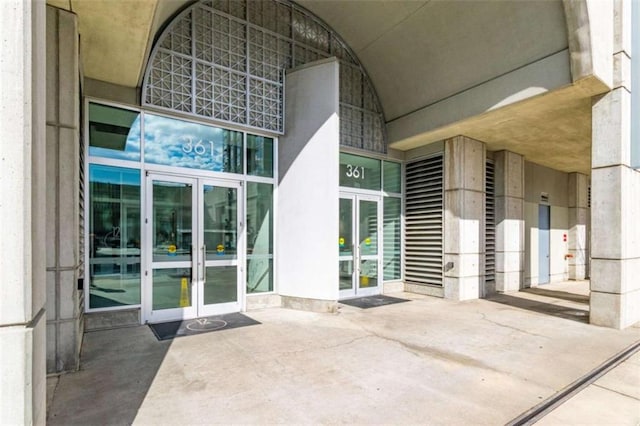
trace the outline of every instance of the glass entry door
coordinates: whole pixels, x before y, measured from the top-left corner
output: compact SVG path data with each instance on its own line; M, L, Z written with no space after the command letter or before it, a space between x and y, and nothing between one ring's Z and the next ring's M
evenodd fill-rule
M380 202L379 197L374 196L350 194L341 194L339 205L339 235L338 239L339 251L339 281L340 299L381 293L381 281L379 276L380 260L379 252L380 246L380 210Z
M190 318L241 311L242 282L239 253L243 253L241 245L241 228L239 202L242 198L240 183L185 177L154 174L148 174L146 189L147 204L145 222L147 233L148 260L145 272L145 321L153 322Z

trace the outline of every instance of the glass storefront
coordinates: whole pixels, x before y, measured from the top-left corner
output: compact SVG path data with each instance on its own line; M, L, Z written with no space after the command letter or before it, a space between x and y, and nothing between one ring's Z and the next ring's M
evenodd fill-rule
M339 217L340 225L338 242L339 246L339 286L341 297L353 297L359 293L363 294L362 289L376 287L380 278L385 281L402 280L401 267L402 191L402 163L365 157L347 153L340 153L340 180L341 192ZM377 234L378 226L382 229L381 240Z
M141 305L145 279L153 283L149 296L152 310L186 309L197 303L208 305L238 302L237 279L243 270L247 294L274 291L273 234L273 211L275 140L271 138L94 102L88 102L88 195L90 212L88 216L89 266L87 308L91 310ZM141 191L150 172L193 179L193 186L154 178L151 190ZM188 264L193 258L201 243L206 267L196 274ZM143 279L145 256L156 266L147 268L152 276ZM231 229L236 220L247 225L243 230ZM224 183L243 185L245 189L240 192ZM145 219L145 209L152 207L153 216ZM145 238L145 226L153 226ZM153 197L148 207L144 197ZM148 241L148 253L143 242L146 237ZM173 262L163 267L163 260ZM246 217L237 218L242 211ZM241 236L245 242L239 246ZM231 212L237 216L226 217Z
M140 112L98 104L89 103L89 118L88 133L90 142L88 155L92 156L123 160L140 161L141 145L141 131Z
M401 198L393 197L384 197L383 204L383 238L384 242L383 249L383 276L384 280L397 280L401 278Z
M140 303L141 262L140 195L140 170L92 164L89 169L90 206L89 223L89 272L90 278L89 297L89 309L119 306L136 305Z
M144 115L144 158L146 163L211 171L243 174L243 133L166 117L149 114Z
M274 291L274 199L276 143L275 139L135 110L89 102L88 107L89 169L88 190L90 211L88 223L90 271L87 304L89 310L146 305L153 311L187 310L217 304L239 303L241 293L252 294ZM340 196L341 227L339 239L340 255L340 289L352 288L356 291L380 291L382 281L401 280L402 167L400 163L345 153L340 153L340 187L352 194L351 199ZM147 279L142 272L150 271Z
M381 190L381 160L344 153L340 153L340 178L339 182L341 187L347 187L370 190Z
M247 219L247 293L253 293L273 291L273 186L269 184L247 182L247 201L246 205Z

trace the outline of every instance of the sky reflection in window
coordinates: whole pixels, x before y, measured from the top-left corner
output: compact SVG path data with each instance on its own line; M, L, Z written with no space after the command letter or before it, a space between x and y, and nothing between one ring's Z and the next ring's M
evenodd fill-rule
M243 136L241 132L232 131L190 122L149 114L145 114L144 124L145 152L144 157L146 162L155 164L220 172L243 173Z

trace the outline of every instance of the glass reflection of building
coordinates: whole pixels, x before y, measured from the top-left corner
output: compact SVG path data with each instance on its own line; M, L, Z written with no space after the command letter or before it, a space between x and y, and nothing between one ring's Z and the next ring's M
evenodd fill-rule
M91 165L89 170L90 180L90 287L90 308L99 308L140 303L141 238L140 219L140 171L100 165Z
M145 255L145 248L141 246L141 206L145 206L140 185L143 172L162 167L171 167L174 173L197 176L199 170L209 173L236 174L238 180L246 180L246 233L247 294L274 291L273 232L274 139L178 119L89 102L89 202L90 206L89 231L90 242L89 261L91 268L88 306L90 310L141 304L141 261ZM169 255L175 260L190 260L194 239L192 226L194 217L191 202L194 189L189 185L154 185L151 240L152 260L156 261ZM238 256L238 235L236 228L238 195L237 191L204 185L204 240L207 251L222 256Z

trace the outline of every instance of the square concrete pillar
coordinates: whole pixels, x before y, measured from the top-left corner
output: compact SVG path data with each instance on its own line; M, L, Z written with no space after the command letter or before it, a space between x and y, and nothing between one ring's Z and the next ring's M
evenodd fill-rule
M485 184L486 150L484 143L462 136L458 136L445 141L445 167L444 198L445 210L444 233L444 292L445 298L457 300L475 299L484 296L484 258L485 254L484 233L485 211Z
M46 319L45 304L46 293L45 272L45 120L45 3L40 1L4 0L0 2L0 96L0 133L3 139L0 145L0 167L2 174L0 189L0 222L2 226L2 242L5 249L0 257L2 280L0 287L0 417L0 424L46 424L45 323Z
M80 179L79 98L79 54L77 20L76 15L67 11L47 6L47 77L46 188L47 254L46 258L47 278L47 335L51 341L47 346L47 369L49 373L75 370L78 366L82 329L81 295L78 289L78 279L83 260L80 255Z
M615 328L625 328L640 321L640 230L640 196L640 172L630 167L631 131L630 89L623 86L615 89L594 102L592 112L592 133L591 216L591 263L590 268L591 282L590 323Z
M494 154L495 203L496 239L496 292L508 292L517 291L524 287L524 249L525 245L524 238L524 179L525 169L523 156L509 151L499 151Z
M586 175L579 173L570 173L568 184L568 203L569 221L568 244L568 252L571 257L568 260L569 274L569 279L574 280L584 280L586 277L587 267L589 256L589 247L588 236L589 218L588 197L589 179Z

